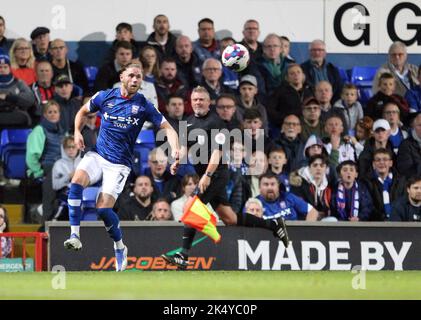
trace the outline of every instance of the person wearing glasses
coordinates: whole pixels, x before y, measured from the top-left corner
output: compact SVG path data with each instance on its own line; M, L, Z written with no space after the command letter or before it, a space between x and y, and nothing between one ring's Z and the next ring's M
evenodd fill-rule
M332 85L333 93L333 101L340 100L343 83L340 75L339 70L336 66L326 60L327 53L326 48L326 44L322 40L316 39L310 43L309 48L309 52L310 58L301 65L306 76L307 81L314 89L320 81L328 81Z
M408 63L407 48L405 44L399 41L395 41L390 46L388 52L388 61L381 66L377 71L373 81L372 91L375 95L380 89L379 82L380 76L384 73L391 73L396 81L393 93L404 97L408 90L413 89L419 84L418 76L418 68L416 65Z
M12 71L15 78L23 80L29 87L36 81L35 62L35 58L30 43L26 39L22 38L17 38L14 42L11 47L9 53Z
M406 179L398 174L397 170L393 169L393 156L391 151L384 148L380 148L376 150L375 149L372 160L372 165L373 169L371 173L364 175L360 175L367 187L373 201L373 210L370 219L374 221L385 221L389 220L392 212L392 203L406 193Z
M72 61L68 59L68 48L65 42L61 39L54 39L50 45L49 51L51 55L51 63L53 68L54 78L55 80L59 75L63 74L67 75L73 84L79 86L84 91L82 92L78 92L77 96L82 96L83 93L87 93L89 89L88 82L85 72L81 63Z
M241 125L236 116L237 112L237 102L236 97L232 95L227 93L222 93L216 100L216 111L218 115L225 123L228 130L236 129L240 129Z
M408 132L404 128L400 118L400 110L398 105L394 102L387 102L383 109L383 118L388 121L391 129L390 133L389 140L392 145L395 155L397 155L399 147L404 140L408 137Z
M202 80L201 84L209 93L211 100L211 105L215 105L218 96L223 93L229 93L233 94L235 92L231 88L223 84L222 73L223 75L222 69L222 65L220 60L213 58L209 58L204 61L202 68Z

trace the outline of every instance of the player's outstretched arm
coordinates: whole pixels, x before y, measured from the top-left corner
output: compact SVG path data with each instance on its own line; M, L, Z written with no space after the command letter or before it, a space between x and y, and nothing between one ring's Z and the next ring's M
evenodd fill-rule
M318 219L318 215L319 215L317 210L313 208L308 212L308 213L306 217L306 221L317 221Z
M166 121L161 124L161 129L165 129L168 142L171 148L171 156L174 161L172 165L171 166L171 174L175 175L177 171L179 166L180 152L179 141L177 133L167 121Z
M89 108L89 102L88 102L80 108L75 117L75 121L74 140L76 145L79 149L83 151L85 148L83 136L82 137L81 131L85 122L85 117L90 113Z

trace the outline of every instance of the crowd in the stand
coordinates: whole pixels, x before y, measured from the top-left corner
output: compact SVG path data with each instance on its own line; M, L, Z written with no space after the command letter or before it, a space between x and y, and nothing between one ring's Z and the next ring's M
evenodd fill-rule
M59 203L65 201L68 184L83 153L76 148L72 136L75 115L79 109L95 92L119 86L119 71L127 64L135 61L143 66L143 81L140 89L178 132L180 122L193 113L190 100L191 90L200 85L209 92L213 109L231 130L238 129L243 132L243 139L231 141L229 158L230 181L226 189L233 210L248 212L271 220L282 215L287 220L364 221L421 221L421 69L407 61L407 48L402 42L395 42L390 46L388 58L379 68L372 84L372 95L367 103L361 103L358 86L343 81L337 66L329 62L324 42L316 39L309 44L308 60L298 62L290 54L291 43L288 37L272 33L264 36L264 41L259 43L260 33L258 20L248 20L244 23L242 39L216 39L214 22L208 18L198 21L198 40L171 33L169 21L165 15L157 15L153 21L153 31L144 42L135 41L131 24L121 23L116 26L116 36L98 72L94 83L90 87L83 64L68 59L68 45L61 39L51 39L48 27L37 27L30 35L31 41L24 38L10 40L5 37L6 20L0 16L0 128L33 128L27 140L27 177L42 185L43 220L52 219ZM156 142L157 147L149 152L147 169L129 179L125 189L118 199L116 209L121 220L178 220L183 212L183 206L198 184L199 178L191 166L186 165L179 175L173 176L168 172L168 157ZM221 65L220 56L225 47L237 42L246 46L251 57L248 67L239 74ZM86 147L85 152L94 147L101 119L93 115L87 118L83 133ZM310 215L301 198L315 209Z

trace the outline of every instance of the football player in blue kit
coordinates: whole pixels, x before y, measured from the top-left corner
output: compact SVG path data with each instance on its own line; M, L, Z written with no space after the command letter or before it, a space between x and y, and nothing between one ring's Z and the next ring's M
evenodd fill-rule
M69 217L71 228L70 238L64 242L65 249L80 250L82 246L80 235L81 205L83 189L89 185L94 184L102 178L102 185L96 206L99 217L104 221L105 227L110 236L114 241L114 246L116 261L116 271L124 271L127 265L127 249L122 240L122 235L117 214L112 209L118 196L122 191L130 171L135 141L145 121L149 121L157 127L164 129L171 149L171 155L174 161L171 167L171 173L175 175L179 162L179 152L178 135L159 111L143 95L138 92L142 79L141 65L135 64L129 64L120 71L121 87L98 92L80 109L75 118L75 126L74 139L77 146L82 150L84 149L84 141L81 132L84 117L91 113L99 112L101 116L101 126L95 148L91 151L86 153L78 166L72 179L68 197Z

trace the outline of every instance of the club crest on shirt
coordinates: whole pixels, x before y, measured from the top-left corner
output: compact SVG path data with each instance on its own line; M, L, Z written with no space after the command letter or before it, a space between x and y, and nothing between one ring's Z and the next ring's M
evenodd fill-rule
M132 105L131 112L133 114L134 114L138 113L139 109L139 106L137 105Z

